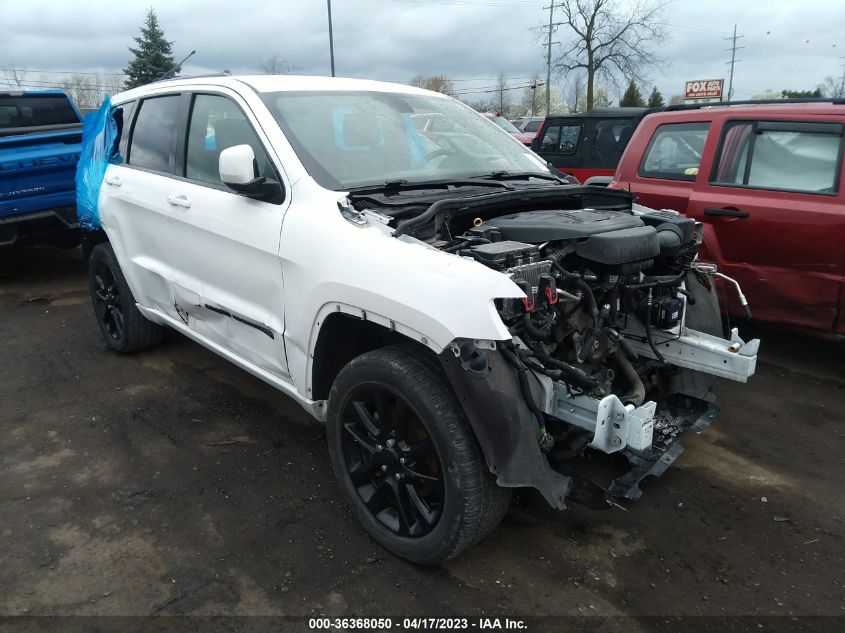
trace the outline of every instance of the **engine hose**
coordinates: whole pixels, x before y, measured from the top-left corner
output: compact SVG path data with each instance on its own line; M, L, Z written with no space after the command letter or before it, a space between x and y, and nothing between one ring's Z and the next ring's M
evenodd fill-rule
M646 338L649 345L657 360L664 364L667 362L654 343L652 335L651 325L652 292L650 288L649 290L647 301L647 312L644 321Z
M469 238L458 238L463 240L457 244L452 245L447 247L442 250L445 252L452 253L466 247L471 246L474 244L488 244L491 242L488 239L479 237L473 237Z
M564 375L563 380L576 386L585 391L591 391L597 387L599 383L596 379L588 375L584 371L565 362L556 359L536 350L530 353L537 358L542 364L561 370Z
M622 374L632 390L629 395L624 396L623 403L628 401L636 406L640 406L645 398L645 389L644 384L631 363L620 348L614 353L614 358Z
M630 344L627 339L612 328L608 328L607 331L609 336L614 343L618 344L621 349L627 358L633 361L638 360L638 354Z
M521 390L526 404L537 420L539 429L540 436L546 435L545 418L543 413L536 403L530 388L527 375L528 369L515 352L509 347L502 346L501 351L506 360L516 369Z
M523 322L524 328L528 335L535 339L542 340L547 339L551 334L551 330L548 328L537 328L531 320L529 313L525 312L523 315Z
M677 275L668 277L660 277L648 278L642 282L634 284L625 284L626 289L649 289L660 286L669 286L676 285L682 281L686 275L687 271L686 269Z

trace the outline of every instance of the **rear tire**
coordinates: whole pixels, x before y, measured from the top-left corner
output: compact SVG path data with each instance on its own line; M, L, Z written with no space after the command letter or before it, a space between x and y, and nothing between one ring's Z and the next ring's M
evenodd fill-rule
M359 521L375 540L391 552L416 564L437 564L454 557L482 539L498 525L510 504L511 490L498 487L485 465L481 451L445 376L431 354L412 345L398 345L371 351L353 360L340 371L333 385L328 402L327 430L330 459L339 484Z
M118 264L110 243L100 243L93 248L88 263L89 286L96 317L107 346L114 351L121 353L130 353L150 348L160 343L167 329L150 321L141 314L136 305L135 299Z

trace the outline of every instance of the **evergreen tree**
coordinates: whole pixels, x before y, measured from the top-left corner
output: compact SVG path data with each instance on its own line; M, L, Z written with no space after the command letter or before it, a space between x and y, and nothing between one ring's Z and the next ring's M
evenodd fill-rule
M166 39L160 27L154 9L150 8L147 13L145 24L141 29L141 35L134 38L138 48L129 48L134 57L124 71L129 76L125 83L125 88L128 89L149 83L161 78L167 73L176 74L180 71L181 67L176 67L172 51L172 43Z
M646 104L638 88L633 80L631 80L628 87L619 102L619 107L645 107Z
M663 97L660 91L659 91L655 85L650 96L647 104L649 108L662 107L666 105Z
M820 98L823 96L820 88L816 88L815 90L783 90L780 94L785 98Z

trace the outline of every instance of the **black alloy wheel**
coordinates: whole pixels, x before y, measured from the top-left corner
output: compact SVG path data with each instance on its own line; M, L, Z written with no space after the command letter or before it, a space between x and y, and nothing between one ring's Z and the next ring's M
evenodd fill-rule
M342 432L342 449L345 465L351 481L365 506L376 519L395 534L405 537L419 537L428 534L437 524L441 516L445 494L441 460L420 416L406 398L383 384L361 384L349 393L341 410Z
M337 481L356 518L376 541L391 552L414 563L434 565L455 557L495 529L507 510L513 491L498 486L488 468L465 414L435 355L413 343L403 343L368 351L348 362L335 377L328 400L326 424L329 455Z
M163 326L148 320L141 313L136 304L136 300L125 278L110 243L105 242L94 245L88 257L88 275L89 287L96 318L106 344L111 349L120 353L130 353L154 347L163 339L166 330Z
M105 332L117 341L121 341L125 334L125 322L119 287L114 275L104 261L97 261L93 267L93 292L95 303L95 312Z

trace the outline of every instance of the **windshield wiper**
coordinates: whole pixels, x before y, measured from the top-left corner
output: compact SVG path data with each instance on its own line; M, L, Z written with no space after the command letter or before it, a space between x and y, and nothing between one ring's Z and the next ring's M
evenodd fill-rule
M565 184L569 184L565 179L551 174L546 174L530 172L520 172L498 171L482 177L484 177L499 181L504 180L526 180L530 178L534 178L544 180L549 180L559 182Z
M480 186L501 188L511 190L512 186L498 180L480 179L442 179L422 181L412 181L401 179L393 180L382 183L349 188L350 193L406 191L411 190L437 188L447 189L451 186L458 187L476 187Z

